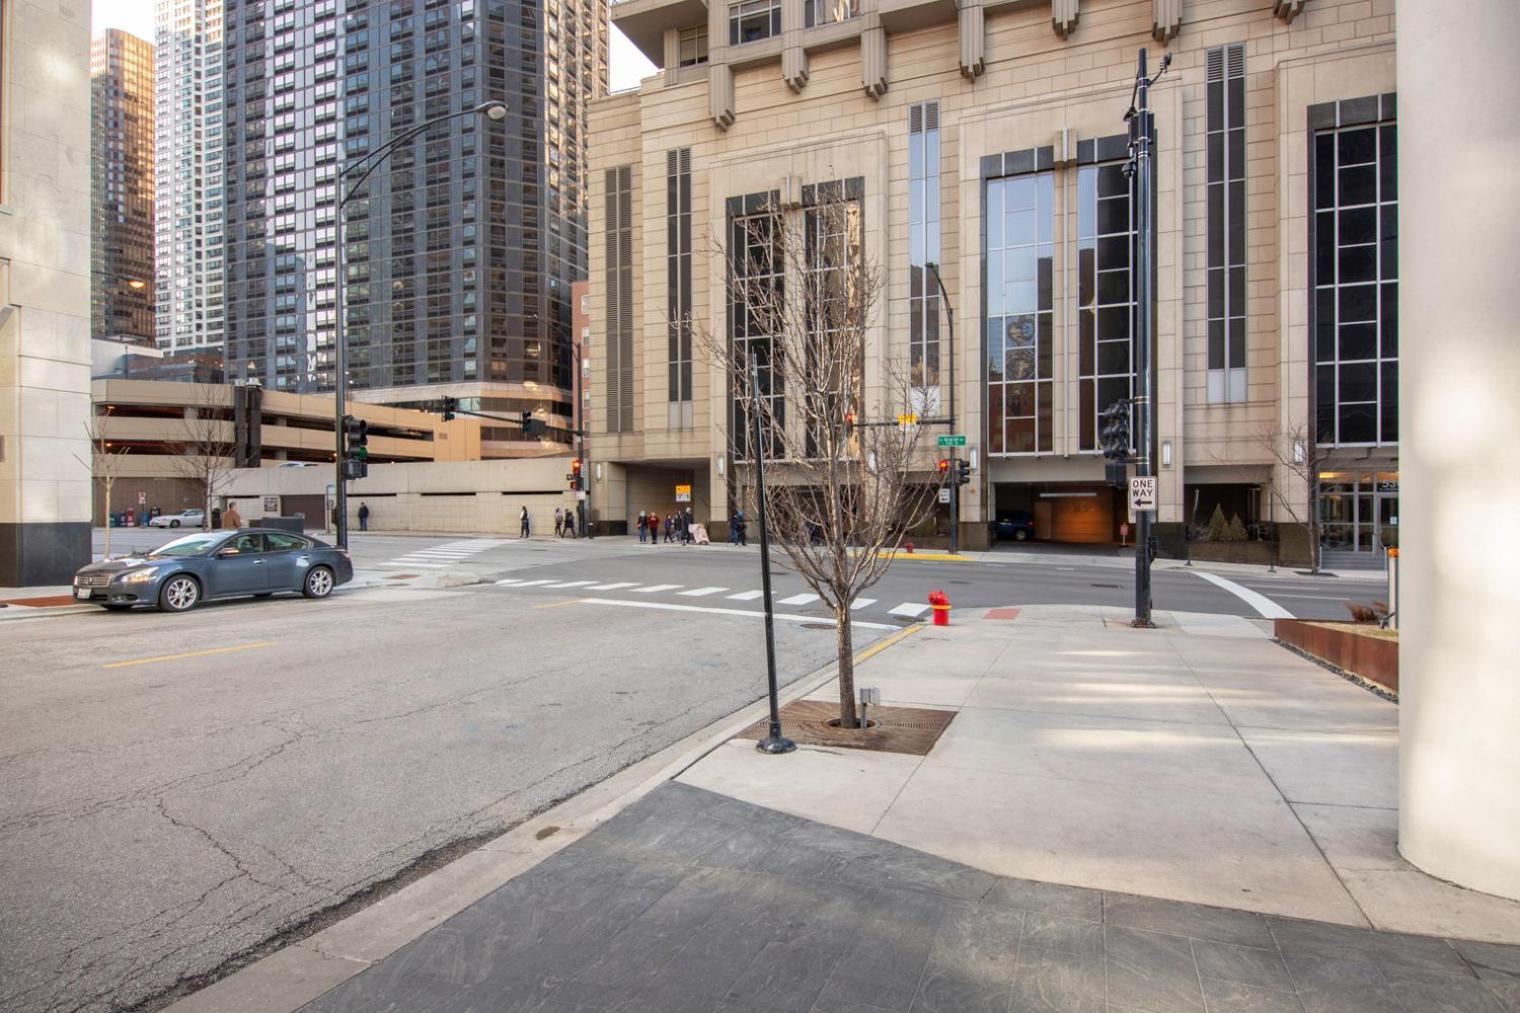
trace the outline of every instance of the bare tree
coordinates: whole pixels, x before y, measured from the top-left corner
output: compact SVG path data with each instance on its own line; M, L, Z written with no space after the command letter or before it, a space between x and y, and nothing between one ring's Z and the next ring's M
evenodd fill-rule
M114 452L113 444L107 439L102 422L103 418L111 412L108 405L103 415L92 413L90 420L83 424L91 444L91 459L87 461L75 455L75 459L90 469L93 479L101 484L103 491L103 509L105 514L104 555L109 558L111 551L111 526L110 522L111 502L113 488L122 471L124 454Z
M1298 501L1292 494L1295 490L1284 490L1275 476L1268 486L1273 501L1296 523L1306 525L1311 573L1318 575L1320 567L1320 521L1319 508L1322 455L1306 426L1299 425L1282 432L1264 429L1259 441L1276 463L1278 472L1286 472L1295 477L1305 492L1304 501ZM1281 537L1279 533L1273 553L1280 561Z
M898 425L898 415L910 411L911 376L888 355L868 364L865 339L883 292L883 275L864 254L859 201L837 184L814 188L818 199L799 211L771 207L731 220L727 245L717 244L714 254L725 264L729 316L725 333L716 334L699 324L692 329L710 361L727 363L732 399L728 438L746 500L754 503L755 468L743 466L757 450L765 454L767 527L797 573L835 614L840 725L856 727L851 607L856 596L882 578L906 532L930 514L940 479L930 455L918 453L918 428ZM757 416L762 436L757 449L752 428Z
M231 389L223 385L199 384L171 440L175 455L171 458L174 470L179 476L196 484L201 490L205 526L210 527L213 502L217 492L227 484L236 465L235 409L224 393Z

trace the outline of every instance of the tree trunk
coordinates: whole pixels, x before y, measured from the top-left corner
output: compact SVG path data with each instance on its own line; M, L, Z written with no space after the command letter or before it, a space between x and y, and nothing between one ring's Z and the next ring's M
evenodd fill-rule
M854 681L852 633L848 603L836 608L836 628L838 683L840 698L840 719L842 727L853 728L857 725L857 716Z
M103 556L109 559L111 552L111 494L114 480L107 479L103 481L104 489L104 510L103 508L105 526Z

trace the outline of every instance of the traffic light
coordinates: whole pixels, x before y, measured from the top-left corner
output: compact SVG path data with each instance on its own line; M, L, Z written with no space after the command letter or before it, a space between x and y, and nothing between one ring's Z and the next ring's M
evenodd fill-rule
M1131 401L1126 398L1118 398L1100 413L1100 437L1103 453L1106 458L1117 460L1127 459L1130 455L1131 440L1130 431Z
M458 403L457 398L450 396L444 396L441 400L441 416L443 421L451 421L455 419L455 413L458 407Z
M367 421L347 414L342 420L345 450L344 457L344 477L350 479L364 478L367 474L367 461L369 454L367 443L368 425Z
M845 439L848 440L853 437L854 433L856 418L854 412L846 412L844 416L843 425L843 434Z
M970 469L970 461L966 459L956 459L955 464L955 484L958 486L969 484L971 480Z
M950 463L949 459L939 459L937 463L937 471L942 481L946 479L949 475Z
M574 491L578 491L582 489L582 471L583 461L578 458L571 461L571 471L569 488Z
M546 424L542 421L535 418L533 410L525 409L521 411L521 422L522 434L526 437L540 435L546 431Z

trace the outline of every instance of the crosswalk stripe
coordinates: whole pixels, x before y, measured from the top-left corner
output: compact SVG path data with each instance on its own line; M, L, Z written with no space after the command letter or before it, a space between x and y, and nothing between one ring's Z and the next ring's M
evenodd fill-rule
M633 593L649 594L678 588L682 585L670 584L657 584L634 588Z
M911 618L915 618L927 611L930 606L926 603L905 602L889 610L887 614Z
M531 580L525 581L515 586L520 587L525 587L549 584L552 582L552 578L547 578L545 579Z
M762 596L763 590L748 590L726 596L728 599L733 600L747 601L756 599Z
M727 590L725 587L712 586L708 587L703 587L681 592L681 596L697 597L701 597Z
M876 603L877 599L869 598L856 598L851 605L851 610L856 610L864 608Z
M400 560L394 560L382 565L400 568L444 568L446 564Z
M511 578L507 579L502 579L495 582L496 586L511 586L521 584L523 580L520 578Z
M637 586L637 582L613 582L615 583L596 584L591 586L588 590L611 590L629 588Z
M556 583L550 583L547 587L556 589L561 588L582 587L593 583L595 581L589 580L580 580L578 581L571 581Z
M809 592L794 595L777 601L776 604L790 606L807 604L814 601L819 600L819 595Z

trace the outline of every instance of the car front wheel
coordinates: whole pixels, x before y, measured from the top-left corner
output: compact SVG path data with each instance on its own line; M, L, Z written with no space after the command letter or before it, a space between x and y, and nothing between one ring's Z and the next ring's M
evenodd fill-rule
M304 581L302 590L305 597L315 599L325 598L331 594L335 584L333 572L325 566L317 566L309 570Z
M1024 530L1021 529L1016 532L1015 537L1016 541L1025 541L1028 537L1028 533Z
M168 525L172 528L176 528L180 526L180 521L176 520L171 520Z
M165 582L160 591L159 598L159 605L162 610L172 612L184 612L193 608L198 602L200 595L200 587L194 578L184 575L176 575Z

